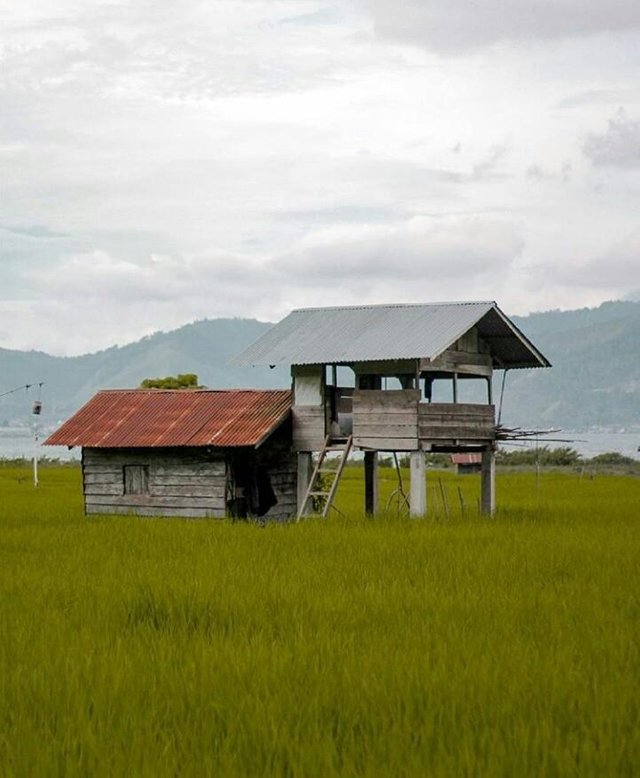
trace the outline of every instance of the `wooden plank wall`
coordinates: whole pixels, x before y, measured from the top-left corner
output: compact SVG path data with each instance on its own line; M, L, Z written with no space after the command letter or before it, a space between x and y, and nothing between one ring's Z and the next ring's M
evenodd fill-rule
M424 359L420 361L420 369L425 372L432 371L437 372L442 371L451 373L455 372L472 375L490 377L493 371L492 364L492 359L490 355L476 353L448 350L440 356L433 360Z
M296 451L317 451L322 449L326 435L325 406L298 406L294 405L292 409L293 437L293 446Z
M297 511L297 458L293 453L271 464L268 469L272 487L276 495L278 502L262 517L264 520L283 521L295 516Z
M297 451L313 451L320 450L323 446L326 434L326 423L325 386L324 366L318 365L294 365L292 371L294 398L294 404L292 410L293 448Z
M353 423L354 445L366 449L386 451L410 451L418 449L418 408L420 392L411 388L410 390L355 390L353 396Z
M83 477L86 514L104 513L150 516L223 517L226 512L225 494L226 482L226 463L223 451L205 455L202 449L98 449L84 448L82 454ZM124 494L124 466L139 465L148 468L149 494Z
M354 392L353 411L354 445L364 449L384 451L415 451L424 443L443 441L454 442L489 442L495 440L495 409L493 405L441 403L420 403L418 390L396 390L392 391L358 390Z
M421 403L418 408L419 438L424 442L445 440L450 441L481 441L488 442L494 440L496 436L495 423L495 407L491 405L468 404L458 403Z

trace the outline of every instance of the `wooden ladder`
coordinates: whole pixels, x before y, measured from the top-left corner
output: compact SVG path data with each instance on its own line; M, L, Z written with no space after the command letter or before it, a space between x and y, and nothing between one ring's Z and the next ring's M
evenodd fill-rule
M303 517L309 500L314 497L325 497L325 502L322 510L321 517L326 518L331 507L345 465L352 447L352 435L344 438L334 438L327 436L310 479L309 484L297 514L297 522ZM337 468L323 467L327 454L336 451L341 451L342 455ZM323 474L332 475L332 480L329 488L323 488L319 480Z

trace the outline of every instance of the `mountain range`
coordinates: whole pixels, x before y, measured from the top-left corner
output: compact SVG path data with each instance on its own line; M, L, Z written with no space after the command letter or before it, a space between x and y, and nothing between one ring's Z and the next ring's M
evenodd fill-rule
M509 371L505 381L502 421L506 426L551 427L574 430L594 428L640 429L640 302L607 302L596 308L570 311L552 311L511 318L553 364L551 369ZM41 352L0 349L0 394L21 385L43 382L40 398L36 387L0 397L0 426L29 423L33 399L43 400L43 426L51 427L66 419L100 388L135 387L145 378L196 372L201 383L212 388L254 387L259 388L288 387L290 380L287 368L240 368L229 365L230 360L272 325L252 319L215 319L198 321L169 332L159 332L128 345L74 357L57 357ZM502 378L499 372L495 378L494 395L499 403Z

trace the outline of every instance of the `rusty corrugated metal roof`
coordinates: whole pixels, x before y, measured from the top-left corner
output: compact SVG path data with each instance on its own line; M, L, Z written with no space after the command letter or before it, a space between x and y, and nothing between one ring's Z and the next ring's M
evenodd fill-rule
M301 309L295 310L264 334L232 362L241 366L258 365L347 364L360 362L423 358L436 358L473 327L477 326L479 334L489 343L497 367L549 367L549 362L492 301L480 302L373 305Z
M451 454L452 463L458 465L465 465L480 464L482 461L482 456L481 452L463 452L459 453L455 453Z
M136 389L132 390L105 390L98 393L44 442L44 445L80 446L101 448L202 446L229 447L257 446L284 421L291 408L291 392L287 390L181 390Z

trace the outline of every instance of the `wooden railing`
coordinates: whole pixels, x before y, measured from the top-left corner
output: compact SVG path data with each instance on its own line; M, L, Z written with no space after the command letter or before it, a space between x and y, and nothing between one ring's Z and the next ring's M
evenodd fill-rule
M421 403L419 391L411 389L387 391L373 390L355 390L353 397L353 425L354 445L358 447L385 451L406 451L417 450L421 443L432 443L446 442L451 444L489 442L495 439L495 406L457 403Z
M418 408L420 395L418 390L355 390L353 397L353 441L355 446L372 450L405 451L418 450Z
M418 408L418 433L420 440L425 441L455 440L470 441L491 441L495 439L495 409L493 405L453 403L419 403Z
M451 446L491 442L496 438L495 421L495 410L493 405L453 403L432 403L420 402L420 393L414 389L404 390L354 390L352 402L350 397L340 397L339 414L344 429L339 430L340 434L348 434L352 429L346 429L351 418L347 407L351 404L352 416L353 446L365 449L384 451L414 451L431 443ZM326 434L330 434L327 424L327 408L320 406L293 406L293 437L294 449L300 451L316 451L322 448Z

